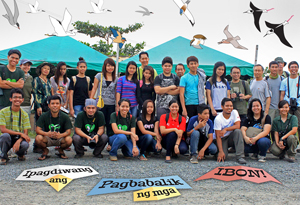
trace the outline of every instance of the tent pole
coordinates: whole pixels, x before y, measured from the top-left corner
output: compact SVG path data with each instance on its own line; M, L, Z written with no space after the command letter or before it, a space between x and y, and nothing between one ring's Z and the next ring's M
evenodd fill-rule
M120 49L118 44L117 46L117 50L116 63L116 75L118 78L119 70L118 66L119 64L119 53Z
M258 51L258 45L256 45L255 54L255 60L254 65L258 64L257 63Z

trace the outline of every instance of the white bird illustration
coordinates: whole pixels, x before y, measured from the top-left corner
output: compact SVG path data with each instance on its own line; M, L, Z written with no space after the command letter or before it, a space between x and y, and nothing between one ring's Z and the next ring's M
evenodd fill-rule
M193 47L198 49L202 49L201 44L205 44L204 43L207 38L204 36L200 34L196 34L198 35L194 35L193 39L190 41L190 46L194 46Z
M135 11L143 14L143 16L147 16L145 15L149 16L151 16L149 15L154 13L152 12L151 12L146 8L142 6L140 6L141 8L145 10L146 11Z
M104 8L106 9L102 9L102 8L104 1L105 0L99 0L98 4L96 4L96 3L92 1L90 2L92 6L94 11L93 12L89 12L87 13L94 14L99 14L108 12L112 12L111 10Z
M72 17L66 7L64 14L64 17L62 21L61 21L50 16L49 17L53 27L55 31L56 32L51 35L47 34L45 35L49 36L72 36L76 35L76 30L68 30L68 28L70 24Z
M17 20L19 16L19 12L18 7L16 1L17 0L14 0L14 16L12 13L9 7L4 0L2 0L2 2L6 10L7 14L3 15L3 17L4 17L8 20L11 25L19 29L20 29L20 26L18 22L17 21Z
M184 3L183 4L182 0L173 0L180 9L180 14L181 16L184 12L185 15L188 19L192 25L193 27L195 23L195 22L194 18L190 11L187 9L188 5L190 2L190 0L188 0Z
M233 36L228 30L229 25L228 24L224 30L224 34L226 35L227 39L223 39L220 43L219 41L218 44L232 44L235 48L240 49L248 50L247 48L240 45L237 40L241 40L239 36L233 37Z
M29 12L25 12L27 13L38 14L36 13L46 12L44 10L38 9L39 4L37 0L35 3L35 5L29 4L29 7L31 11Z

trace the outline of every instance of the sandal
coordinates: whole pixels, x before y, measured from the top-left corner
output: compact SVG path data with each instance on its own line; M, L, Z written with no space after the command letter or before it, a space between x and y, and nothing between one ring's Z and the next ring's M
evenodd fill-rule
M64 159L68 159L68 157L64 154L66 153L55 153L55 156L56 154L59 158Z
M147 161L148 160L144 154L141 155L137 158L142 161Z
M18 160L21 161L25 161L26 159L27 158L23 155L22 157L18 156Z
M50 158L50 156L42 154L41 157L38 158L38 160L42 161L48 158Z
M3 159L1 159L0 164L1 165L7 165L8 160L6 159L4 159L6 161L2 161Z

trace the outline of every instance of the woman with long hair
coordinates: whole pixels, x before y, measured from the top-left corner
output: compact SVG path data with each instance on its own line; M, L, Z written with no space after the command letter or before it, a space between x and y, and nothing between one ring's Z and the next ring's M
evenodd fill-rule
M94 98L96 92L100 94L100 90L101 86L102 86L101 92L101 96L104 102L104 106L101 110L105 117L106 125L106 132L108 133L112 130L110 123L110 116L114 111L115 113L116 92L117 83L118 79L116 76L116 65L113 59L109 58L107 58L104 62L102 69L102 72L97 74L94 79L94 84L93 88L91 92L90 98ZM96 96L96 100L98 101L100 96ZM100 83L101 83L101 77L102 79L102 85Z
M269 136L271 129L271 117L268 115L264 115L264 111L262 109L262 104L259 99L255 98L249 103L249 107L247 113L247 119L243 123L241 129L243 136L245 144L245 153L253 153L251 158L256 159L260 162L266 162L266 154L271 144Z
M212 77L207 80L206 85L206 94L208 103L211 109L211 113L210 118L213 122L215 117L216 117L218 113L222 112L221 103L222 99L228 97L226 98L230 98L230 86L228 82L225 78L226 74L226 65L222 62L216 62L214 66L213 73Z
M160 131L162 135L162 147L166 149L166 158L165 162L167 163L171 163L171 157L172 155L176 157L179 154L183 154L187 153L188 148L183 135L186 129L186 118L185 118L178 113L179 109L179 105L178 101L173 99L169 103L169 105L170 113L161 115L159 126L160 124Z
M69 90L70 80L67 76L67 67L65 62L60 62L57 64L57 68L55 74L55 75L50 78L51 88L52 86L51 91L52 95L56 95L60 97L61 98L62 106L62 107L67 108L68 108L69 96Z
M76 117L79 112L83 111L86 99L89 98L92 88L92 83L89 77L85 75L85 73L87 69L87 64L81 56L78 63L77 64L78 73L76 76L72 76L70 83L70 95L69 99L70 109L70 115Z
M135 118L137 115L138 102L139 96L139 91L136 89L139 89L139 84L137 78L137 65L134 61L130 61L127 65L126 69L125 76L120 77L117 82L116 98L116 102L123 98L129 99L130 103L131 103L130 112ZM119 105L116 105L116 111L119 111Z
M148 99L143 104L142 112L140 116L137 120L137 134L139 137L139 141L137 142L138 146L140 149L140 154L139 159L143 161L147 159L145 155L145 152L157 152L162 149L161 142L161 137L159 133L159 121L155 115L155 110L154 103L153 101Z
M278 107L280 112L280 116L276 117L273 122L272 129L273 132L274 130L275 140L270 148L270 152L281 159L284 159L286 153L289 157L285 160L292 163L295 162L296 149L298 144L299 144L298 138L296 135L298 128L298 120L296 116L289 113L290 108L289 103L285 100L283 100L279 102Z

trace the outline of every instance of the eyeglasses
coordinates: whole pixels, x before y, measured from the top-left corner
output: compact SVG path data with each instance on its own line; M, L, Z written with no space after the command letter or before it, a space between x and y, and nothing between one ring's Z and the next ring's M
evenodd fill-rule
M24 97L20 96L13 96L12 99L22 99Z

